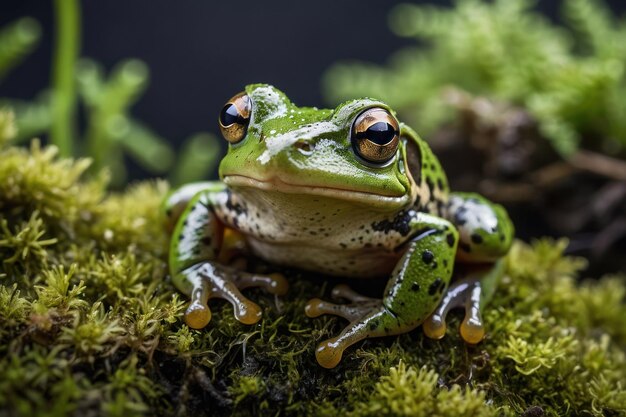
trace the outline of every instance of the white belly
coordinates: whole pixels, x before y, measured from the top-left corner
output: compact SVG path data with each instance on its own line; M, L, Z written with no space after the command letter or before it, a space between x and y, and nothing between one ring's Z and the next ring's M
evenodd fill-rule
M330 275L355 278L366 278L389 277L399 258L399 254L388 250L372 248L352 249L346 249L340 250L301 244L280 243L263 241L249 237L247 241L255 255L272 263L318 272Z
M257 192L251 189L232 190L229 202L220 204L217 213L224 223L242 233L255 255L272 263L338 276L367 278L372 277L388 277L402 253L396 250L408 238L395 231L379 231L372 227L373 223L394 217L396 213L323 197L315 197L308 195L284 194L276 192ZM240 211L228 209L241 204Z

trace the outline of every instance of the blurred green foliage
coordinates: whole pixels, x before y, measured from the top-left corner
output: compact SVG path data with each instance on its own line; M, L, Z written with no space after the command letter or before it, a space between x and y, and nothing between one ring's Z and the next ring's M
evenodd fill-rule
M569 27L558 26L533 9L535 0L456 0L453 8L444 8L427 5L402 4L393 9L389 19L390 28L400 36L414 38L419 46L406 48L394 54L385 66L354 62L335 65L327 72L324 82L325 95L334 102L360 96L372 96L385 100L398 111L404 120L426 136L454 118L454 111L445 98L447 89L453 87L475 94L523 106L537 119L541 132L564 157L578 150L582 139L588 139L583 146L610 153L622 152L626 147L626 20L615 18L600 0L564 0L562 12Z
M51 86L30 101L0 98L0 107L13 108L16 119L17 132L16 142L22 142L40 135L48 135L50 142L58 146L60 153L65 156L89 156L92 160L91 170L96 173L105 168L110 170L112 183L116 186L123 184L126 178L125 156L129 157L148 172L163 175L172 171L170 180L174 185L202 178L215 168L220 150L217 138L209 133L198 133L190 136L183 144L180 156L176 157L174 150L168 141L131 116L131 107L141 96L149 81L149 68L142 62L133 58L120 62L107 75L102 67L91 59L77 59L80 18L77 1L55 1L57 32ZM38 23L30 18L22 18L2 29L0 33L0 84L8 72L19 64L37 45L41 35L41 29ZM82 105L87 125L82 133L77 132L77 104Z
M15 22L0 30L0 80L3 79L7 72L15 66L19 64L25 56L35 48L41 35L41 31L38 23L30 18L23 18Z

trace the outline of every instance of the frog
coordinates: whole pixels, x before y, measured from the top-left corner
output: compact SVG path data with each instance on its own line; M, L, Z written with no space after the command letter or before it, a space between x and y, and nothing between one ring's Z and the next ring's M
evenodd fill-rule
M210 298L223 298L232 304L235 318L246 326L259 322L263 310L240 291L255 286L277 296L286 294L289 284L282 273L258 274L229 263L234 247L279 268L294 268L330 277L387 280L381 298L364 296L342 283L331 290L332 301L314 297L306 303L304 314L312 319L331 314L349 322L336 336L320 342L315 351L316 360L324 369L338 366L347 348L364 339L408 333L421 325L427 338L440 339L446 334L448 311L462 307L465 314L458 331L467 344L477 344L486 336L482 312L504 273L506 256L514 237L514 226L504 208L475 193L451 192L444 170L428 144L412 128L399 121L393 109L380 99L364 98L347 101L332 109L295 106L283 92L268 84L252 84L226 102L217 119L228 149L218 168L220 181L192 182L173 191L165 198L164 208L170 230L169 269L174 285L191 299L183 319L192 329L202 329L211 321ZM459 268L468 272L458 276Z

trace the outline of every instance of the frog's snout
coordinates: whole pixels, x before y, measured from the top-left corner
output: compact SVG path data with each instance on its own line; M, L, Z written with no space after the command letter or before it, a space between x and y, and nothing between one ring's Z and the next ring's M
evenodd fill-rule
M314 150L315 145L309 141L308 141L304 139L299 139L293 143L293 146L302 154L308 156L312 154Z

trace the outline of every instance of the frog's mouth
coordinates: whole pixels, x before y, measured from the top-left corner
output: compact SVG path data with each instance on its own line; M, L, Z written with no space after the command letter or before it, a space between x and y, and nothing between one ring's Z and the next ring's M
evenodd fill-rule
M249 187L267 191L273 191L291 194L303 194L326 197L336 199L376 206L383 208L400 208L406 205L410 202L410 198L408 194L398 195L386 195L362 191L303 184L293 184L285 182L279 178L273 178L261 180L241 175L227 175L223 177L223 182L230 187Z

